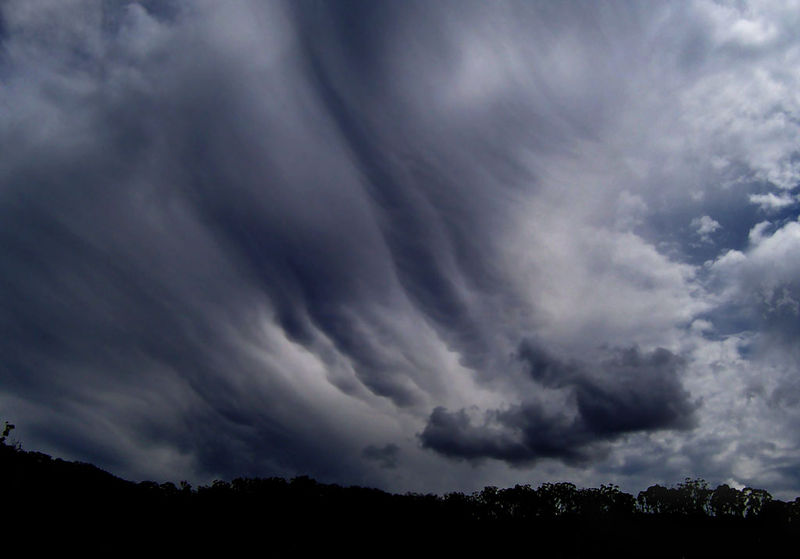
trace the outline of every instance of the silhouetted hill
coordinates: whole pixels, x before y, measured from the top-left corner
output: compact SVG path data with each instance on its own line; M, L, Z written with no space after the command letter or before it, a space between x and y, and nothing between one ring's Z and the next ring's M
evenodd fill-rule
M90 464L70 462L0 443L0 477L3 481L3 512L15 527L50 536L58 533L74 542L125 542L133 546L155 541L176 551L245 549L254 545L270 552L313 552L339 550L357 554L399 552L477 553L520 552L536 557L795 557L800 515L800 499L788 504L774 499L765 491L747 488L741 492L724 485L712 490L701 480L687 480L673 488L653 486L634 497L614 486L580 489L569 483L544 484L538 488L520 485L505 489L490 487L472 494L450 493L445 495L391 494L377 489L321 484L309 478L238 478L192 489L188 484L146 482L138 483L123 480Z

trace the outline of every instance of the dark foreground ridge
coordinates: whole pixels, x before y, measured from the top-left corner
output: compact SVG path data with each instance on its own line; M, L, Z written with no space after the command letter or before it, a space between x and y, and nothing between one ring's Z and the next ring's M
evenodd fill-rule
M280 478L241 478L193 488L187 483L128 482L89 464L65 461L5 443L11 427L7 424L0 441L0 472L6 533L60 535L59 546L79 545L158 545L168 550L246 550L255 545L264 553L342 550L359 554L395 552L513 552L535 557L797 557L800 531L800 498L788 503L777 500L764 490L748 488L740 491L725 485L710 490L705 481L688 479L672 488L655 485L633 497L612 485L581 489L570 483L548 483L536 488L524 484L505 489L489 487L472 494L392 494L376 489L322 484L304 476L287 480Z

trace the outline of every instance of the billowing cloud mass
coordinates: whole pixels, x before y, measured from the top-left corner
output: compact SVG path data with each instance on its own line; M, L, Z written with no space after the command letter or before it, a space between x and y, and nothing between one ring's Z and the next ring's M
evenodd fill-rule
M442 407L435 408L421 437L423 445L449 456L472 459L490 457L516 464L524 464L543 458L560 458L569 462L588 463L592 457L587 451L599 441L614 439L627 433L691 427L694 407L681 385L677 374L683 360L662 347L645 356L636 347L611 352L610 356L594 365L575 363L565 363L553 358L540 349L526 344L520 352L520 358L526 362L531 375L541 386L540 401L528 402L503 410L487 411L483 426L473 426L465 409L450 414ZM565 398L546 393L548 389L571 389ZM559 405L547 408L554 399Z
M205 0L8 0L0 5L0 417L14 421L23 446L97 464L127 478L206 481L237 476L310 475L322 481L376 486L391 490L444 491L558 480L590 485L613 482L629 490L698 476L713 482L764 487L779 496L800 494L800 188L800 38L800 7L794 2L425 2Z

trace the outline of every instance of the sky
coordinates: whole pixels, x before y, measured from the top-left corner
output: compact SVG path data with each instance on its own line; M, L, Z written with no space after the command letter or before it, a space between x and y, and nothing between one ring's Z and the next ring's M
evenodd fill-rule
M783 499L800 495L800 41L800 1L579 2L154 0L3 0L0 11L0 418L13 422L22 447L97 465L127 479L207 483L214 479L308 475L324 482L433 493L562 481L589 488L612 482L629 492L700 477L711 483L764 488Z

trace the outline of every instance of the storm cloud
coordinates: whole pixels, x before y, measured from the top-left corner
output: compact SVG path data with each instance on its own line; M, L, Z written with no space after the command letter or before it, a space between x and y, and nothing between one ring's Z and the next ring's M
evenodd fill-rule
M683 360L662 347L643 355L637 347L613 350L594 366L588 363L564 363L529 343L525 343L519 354L530 374L543 387L568 392L555 398L561 402L556 410L548 410L545 402L528 402L505 409L486 412L482 425L473 425L466 409L451 414L441 407L435 409L420 437L423 445L450 457L472 459L493 458L517 465L526 465L542 458L559 458L569 462L588 463L593 455L606 451L602 442L615 439L628 433L666 429L686 429L694 426L693 414L699 403L691 402L688 394L682 387L678 375L684 364Z
M800 488L790 470L799 463L798 302L798 88L797 8L787 3L481 2L8 0L0 8L0 415L14 422L24 446L88 461L137 480L307 474L329 482L368 484L396 490L449 490L556 479L631 487L693 475L789 492Z

